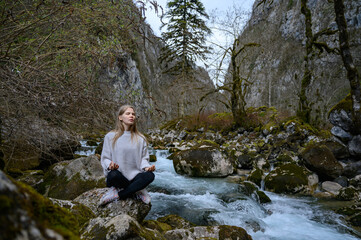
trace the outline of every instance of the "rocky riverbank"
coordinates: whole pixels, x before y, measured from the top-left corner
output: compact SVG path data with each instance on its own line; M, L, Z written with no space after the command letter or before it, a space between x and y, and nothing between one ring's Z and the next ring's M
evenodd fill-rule
M334 210L344 215L349 224L356 228L361 226L361 213L360 209L361 191L361 157L360 153L361 145L357 141L360 136L353 136L348 132L344 131L349 137L345 138L339 134L334 134L334 129L349 128L347 124L350 117L345 111L335 108L330 115L331 122L335 124L331 132L316 129L294 118L285 119L281 121L276 121L271 118L266 122L255 127L245 128L215 130L212 126L195 128L185 127L184 118L167 123L162 129L150 131L148 136L154 147L161 149L166 148L173 152L171 156L175 170L179 174L195 177L218 177L233 176L239 179L239 183L252 182L261 189L277 193L307 196L314 197L321 200L338 201L345 201L350 206ZM271 115L274 109L260 108L255 112L261 115Z
M314 197L322 201L344 201L346 206L332 209L344 216L345 221L357 230L361 225L361 178L359 146L357 143L359 136L344 137L311 127L295 118L278 119L277 110L270 108L259 108L253 110L253 117L258 116L249 126L237 128L225 123L229 120L229 114L216 114L211 118L218 120L209 124L186 124L186 118L176 119L165 124L162 128L149 131L147 136L153 149L169 149L172 153L171 157L175 171L179 174L194 177L227 178L239 184L242 193L251 197L261 204L266 204L271 201L263 190L279 193ZM175 215L164 216L155 220L144 220L151 209L150 205L131 199L111 203L104 207L99 207L97 203L106 189L98 154L54 163L45 173L41 170L10 172L18 181L1 172L0 183L0 201L2 226L1 233L9 239L17 238L32 239L165 239L194 239L198 238L231 239L238 237L242 239L252 239L243 228L223 225L211 226L197 226ZM344 112L339 111L331 115L337 120L345 116ZM344 128L345 121L338 121L339 125ZM101 143L95 152L101 152ZM156 162L155 156L151 154L151 160Z

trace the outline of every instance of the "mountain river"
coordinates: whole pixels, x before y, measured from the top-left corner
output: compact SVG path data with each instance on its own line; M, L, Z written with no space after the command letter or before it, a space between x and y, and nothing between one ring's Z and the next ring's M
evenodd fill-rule
M198 225L218 225L222 224L243 227L256 240L350 240L359 238L352 234L353 230L345 225L337 214L324 208L313 198L305 198L286 196L269 192L265 193L271 198L272 203L261 205L253 199L241 193L237 183L228 182L226 178L191 178L180 175L175 172L172 161L168 159L169 153L165 150L155 150L157 156L155 181L148 187L152 200L152 208L146 219L155 219L170 214L176 214Z

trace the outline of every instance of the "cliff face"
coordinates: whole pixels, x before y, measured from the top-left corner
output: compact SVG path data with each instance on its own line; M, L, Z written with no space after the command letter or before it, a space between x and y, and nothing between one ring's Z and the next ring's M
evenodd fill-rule
M299 94L303 75L305 50L305 19L301 12L301 0L275 0L270 4L263 4L256 6L262 1L256 0L253 7L252 15L245 30L240 36L240 40L243 44L253 42L261 44L261 47L247 51L247 56L242 64L241 71L245 76L250 73L250 79L253 84L247 96L247 106L274 106L280 109L289 110L292 114L297 110ZM340 55L314 50L311 62L312 80L307 92L307 96L312 105L312 115L315 120L326 120L329 109L349 93L349 85ZM361 44L361 1L350 0L345 1L348 27L352 52L356 66L360 69ZM327 1L315 0L308 0L308 6L311 11L313 34L328 28L337 30L333 5ZM338 33L330 36L322 36L319 41L325 42L332 48L338 47Z
M144 33L145 38L137 38L137 48L135 54L120 53L114 64L104 66L99 77L100 81L104 87L108 88L108 92L114 96L114 100L118 101L122 104L131 104L135 106L139 115L139 122L143 128L149 128L157 126L163 122L179 116L181 106L180 104L181 94L183 94L185 99L184 110L185 115L198 113L201 108L205 111L216 111L221 109L220 103L216 100L217 96L208 97L200 103L199 99L208 92L214 89L214 85L205 69L196 67L195 79L184 82L179 81L175 76L163 73L162 68L158 60L162 46L161 42L153 33L149 26L144 25L142 30Z

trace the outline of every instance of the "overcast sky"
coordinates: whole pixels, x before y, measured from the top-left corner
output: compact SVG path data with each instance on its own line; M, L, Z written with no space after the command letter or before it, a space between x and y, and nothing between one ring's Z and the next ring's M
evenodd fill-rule
M216 69L219 64L221 57L222 53L222 49L217 47L217 45L228 46L233 43L233 37L229 37L223 32L217 30L215 25L212 25L209 21L208 26L212 30L213 34L208 37L207 44L214 49L214 54L209 56L206 61L196 61L197 65L206 68L215 84L216 83L223 80L219 78L221 77L216 78ZM204 0L200 1L204 4L207 14L211 16L216 12L221 19L226 13L228 11L235 7L243 11L251 13L253 4L255 0ZM146 13L146 20L151 26L154 32L158 36L162 35L160 28L161 24L160 18L156 15L154 10L149 8L148 4L148 9ZM156 0L158 4L162 6L165 12L167 0ZM228 61L229 60L225 59L222 68L226 69L228 66ZM162 30L166 30L166 26Z
M230 8L234 5L236 5L240 7L246 11L251 11L254 0L205 0L201 1L204 5L208 14L210 14L212 10L217 9L220 11L224 11L224 12L229 8ZM153 30L158 36L160 35L160 31L159 29L161 25L161 23L159 19L156 15L154 11L148 7L148 11L146 13L146 20L151 26ZM166 6L167 0L156 0L159 5L163 7L164 10L166 10Z

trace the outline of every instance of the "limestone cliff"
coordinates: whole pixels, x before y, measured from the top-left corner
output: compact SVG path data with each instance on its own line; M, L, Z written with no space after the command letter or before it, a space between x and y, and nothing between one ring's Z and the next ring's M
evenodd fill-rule
M163 73L163 69L158 60L162 46L161 40L154 35L152 30L148 25L144 25L142 30L144 34L144 38L137 38L137 48L134 54L123 53L119 53L119 57L113 65L104 66L99 78L104 86L108 87L114 96L114 100L135 105L140 116L139 121L143 128L148 128L157 126L165 120L169 120L178 116L180 110L179 102L181 91L181 85L185 86L186 92L184 92L186 101L184 111L185 115L198 113L201 108L205 111L215 111L220 110L220 103L214 99L218 96L212 96L201 102L198 100L206 93L214 89L214 85L206 71L202 68L196 67L195 79L185 83L177 81L175 76Z
M301 12L301 0L278 0L270 1L266 4L260 4L261 0L256 0L253 7L252 15L246 27L239 39L243 44L253 42L261 44L261 48L255 48L247 52L247 57L242 64L242 72L245 76L250 73L250 79L253 84L247 98L247 106L274 106L280 109L285 109L293 113L298 109L298 96L302 81L305 50L305 19ZM306 94L312 104L312 115L315 120L326 120L328 110L349 93L349 85L340 55L325 52L321 53L315 49L311 62L312 80ZM346 0L345 5L352 52L356 65L360 70L361 64L361 37L361 0ZM315 0L308 0L308 6L311 11L313 35L326 28L337 30L333 5L327 1ZM324 36L318 40L326 42L331 47L338 47L338 33L330 36Z

